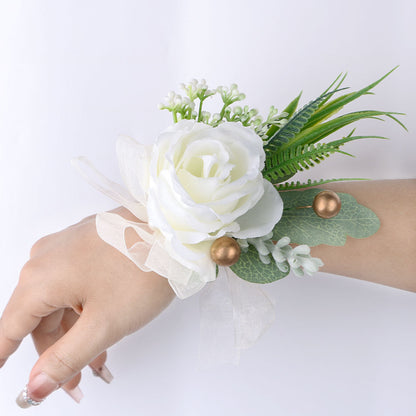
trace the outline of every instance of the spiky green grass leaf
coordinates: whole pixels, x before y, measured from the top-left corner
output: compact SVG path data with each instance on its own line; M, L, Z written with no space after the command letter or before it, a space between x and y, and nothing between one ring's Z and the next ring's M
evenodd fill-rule
M304 127L306 129L322 121L327 119L339 111L347 104L355 100L363 95L370 93L370 91L380 83L394 71L399 67L397 66L380 78L374 82L363 88L358 91L346 94L331 101L324 105L311 116L309 120ZM345 75L343 80L345 79Z
M293 140L303 128L315 111L319 108L319 104L329 95L333 95L336 91L330 92L320 96L306 105L300 110L282 127L274 134L270 138L266 145L264 146L265 152L272 153L278 150L281 146L291 143Z

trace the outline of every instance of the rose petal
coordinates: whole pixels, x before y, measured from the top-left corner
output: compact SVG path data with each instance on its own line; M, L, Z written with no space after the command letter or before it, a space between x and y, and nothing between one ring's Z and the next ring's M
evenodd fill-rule
M265 235L272 231L275 225L281 218L283 211L283 202L277 190L270 182L264 179L264 192L263 196L256 205L245 214L240 217L236 220L240 226L240 231L232 235L236 238L251 238L260 237Z

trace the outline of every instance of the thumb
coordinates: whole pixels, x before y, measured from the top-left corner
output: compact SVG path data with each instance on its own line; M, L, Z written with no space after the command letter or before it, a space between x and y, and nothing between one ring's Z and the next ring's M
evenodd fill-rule
M30 375L28 384L18 398L17 403L22 407L26 407L39 404L50 394L59 388L78 373L95 358L107 348L115 342L114 335L110 332L108 323L101 314L95 313L87 313L85 309L73 327L61 338L54 344L44 351L33 368Z

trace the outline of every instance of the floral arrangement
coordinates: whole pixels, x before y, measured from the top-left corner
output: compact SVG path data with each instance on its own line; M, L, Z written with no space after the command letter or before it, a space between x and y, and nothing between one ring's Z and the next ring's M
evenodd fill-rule
M74 161L90 182L130 210L141 221L132 222L112 213L97 214L97 231L102 238L126 255L144 271L152 270L167 278L178 296L184 298L196 293L208 282L215 280L221 268L229 268L240 278L253 283L269 283L285 277L291 271L300 276L316 272L323 263L310 255L310 247L319 244L344 245L347 236L364 239L379 230L379 220L371 210L357 203L353 196L309 187L352 178L311 181L304 183L289 181L297 172L309 169L335 153L350 154L340 149L348 142L381 136L355 136L355 129L345 136L322 144L323 139L343 128L363 119L388 117L405 127L396 117L399 113L373 110L358 111L335 116L345 105L368 93L393 71L356 92L347 92L342 86L346 76L342 74L317 98L298 110L300 94L281 112L272 106L266 118L261 117L256 109L238 104L246 98L235 85L210 89L204 80L182 84L183 96L171 91L159 107L172 113L174 123L161 133L153 145L145 146L128 137L120 137L117 143L118 161L126 189L106 179L83 157ZM129 227L134 229L141 239L131 247L127 247L123 232ZM216 97L221 103L218 112L212 114L204 110L204 103Z

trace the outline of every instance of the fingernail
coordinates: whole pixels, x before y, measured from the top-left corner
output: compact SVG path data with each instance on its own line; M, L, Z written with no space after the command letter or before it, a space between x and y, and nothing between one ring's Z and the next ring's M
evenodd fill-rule
M26 386L19 395L16 400L17 405L22 408L28 408L32 406L36 406L40 404L41 404L42 401L36 401L30 398L28 394L28 390Z
M75 402L80 403L80 402L84 396L84 395L81 389L78 386L71 390L65 390L66 392Z
M105 365L103 365L97 369L93 369L92 371L94 376L100 377L102 380L109 384L114 378L114 377L109 370Z
M19 395L16 401L19 406L23 408L39 405L43 400L45 398L54 391L59 388L59 384L51 378L45 373L40 373L33 378Z

